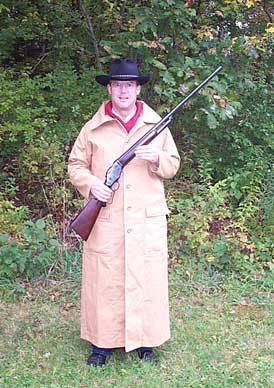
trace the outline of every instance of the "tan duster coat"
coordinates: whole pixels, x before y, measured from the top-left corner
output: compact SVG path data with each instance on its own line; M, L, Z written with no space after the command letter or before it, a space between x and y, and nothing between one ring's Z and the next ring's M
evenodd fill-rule
M170 338L167 267L167 234L166 217L168 213L163 184L163 178L172 178L179 168L179 156L170 131L166 129L151 142L160 151L160 166L154 171L149 162L135 158L125 167L119 182L120 187L115 193L112 203L102 209L89 238L84 244L81 307L81 337L100 347L110 348L123 347L128 351L144 346L152 347L158 346ZM143 103L143 113L132 130L128 133L119 122L105 114L104 103L92 119L83 127L73 147L69 160L69 175L72 183L87 200L94 181L94 175L104 181L106 169L125 151L156 123L160 118L149 106Z

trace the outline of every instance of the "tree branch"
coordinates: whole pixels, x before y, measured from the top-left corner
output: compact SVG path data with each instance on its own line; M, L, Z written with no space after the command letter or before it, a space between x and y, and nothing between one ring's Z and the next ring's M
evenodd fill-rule
M272 15L271 11L268 10L266 6L266 0L264 0L263 3L263 9L267 15L271 23L274 23L274 19Z
M85 17L87 25L88 30L90 34L91 38L95 53L97 66L99 70L102 70L102 66L100 60L100 55L98 45L91 20L90 15L89 15L84 3L82 0L80 0L79 3L80 8L84 17Z
M47 53L45 53L39 58L37 63L33 66L31 70L31 74L33 74L34 73L36 69L40 64L47 56L48 54L49 56L49 52Z
M200 10L201 4L201 0L198 0L198 3L196 9L196 13L197 17L200 16Z

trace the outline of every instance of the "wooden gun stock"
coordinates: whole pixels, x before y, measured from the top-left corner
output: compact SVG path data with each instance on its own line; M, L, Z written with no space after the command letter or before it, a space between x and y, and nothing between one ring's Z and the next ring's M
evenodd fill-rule
M107 205L105 203L100 201L95 198L91 198L88 202L81 210L78 215L74 218L70 224L70 226L82 239L86 241L87 240L94 225L101 209L103 207Z

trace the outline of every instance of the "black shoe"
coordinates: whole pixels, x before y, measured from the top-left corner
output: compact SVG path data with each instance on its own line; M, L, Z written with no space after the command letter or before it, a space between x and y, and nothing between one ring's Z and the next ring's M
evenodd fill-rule
M92 365L97 367L98 366L102 367L106 362L106 356L99 354L95 353L91 353L88 358L87 361L87 365Z
M157 361L157 357L153 350L140 350L140 348L137 352L140 359L144 361L149 362L156 363Z

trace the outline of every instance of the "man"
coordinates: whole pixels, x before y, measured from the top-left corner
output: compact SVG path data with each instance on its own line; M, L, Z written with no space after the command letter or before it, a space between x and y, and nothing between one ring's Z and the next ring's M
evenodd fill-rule
M83 269L81 303L81 337L92 344L92 349L87 361L88 365L103 366L114 348L125 348L126 352L136 349L139 357L145 361L156 361L156 356L152 348L162 344L170 338L167 269L167 234L166 217L168 213L162 179L174 177L178 169L180 159L170 131L166 129L148 145L138 147L135 158L125 167L119 182L119 188L114 192L104 184L106 171L119 156L130 147L156 123L161 119L145 102L137 100L142 85L149 81L149 76L141 75L136 64L128 59L114 61L111 65L109 74L96 76L96 81L107 88L111 100L103 103L92 119L84 125L72 149L69 159L69 175L72 183L84 197L86 202L91 195L108 204L101 211L88 240L84 243L83 256Z

